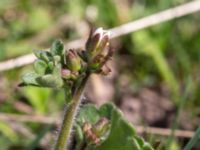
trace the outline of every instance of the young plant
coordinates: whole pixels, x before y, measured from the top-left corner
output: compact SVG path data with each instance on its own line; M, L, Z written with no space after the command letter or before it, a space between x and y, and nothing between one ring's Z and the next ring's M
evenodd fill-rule
M106 31L99 27L95 32L91 32L85 46L85 50L80 51L72 49L65 51L63 43L59 40L56 40L52 45L50 51L34 51L37 58L34 64L34 72L27 73L22 77L23 83L20 85L29 85L41 87L46 87L64 89L66 102L67 106L61 128L54 149L57 150L73 149L80 150L134 150L152 150L153 148L136 135L134 128L129 123L125 121L121 113L111 104L105 104L98 110L92 105L86 105L81 108L79 115L78 113L84 89L88 79L92 73L96 73L106 75L111 71L108 67L106 63L113 56L113 51L110 47L109 43L110 39L110 32ZM75 132L71 131L75 128Z

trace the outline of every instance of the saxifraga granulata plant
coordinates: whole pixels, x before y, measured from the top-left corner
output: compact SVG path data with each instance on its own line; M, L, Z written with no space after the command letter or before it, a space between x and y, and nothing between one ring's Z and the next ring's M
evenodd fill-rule
M29 72L23 76L23 83L20 85L31 85L41 87L60 88L64 89L65 93L65 97L67 105L63 121L55 147L56 150L62 150L66 147L70 140L70 137L74 123L75 118L78 112L79 106L81 102L81 98L83 91L88 79L92 73L108 74L111 70L107 67L106 63L112 56L113 52L109 45L110 37L110 32L106 31L99 27L95 32L91 32L85 46L85 50L79 51L74 49L70 49L65 51L63 43L59 40L56 40L52 45L50 51L36 51L34 52L37 59L34 63L34 72Z
M79 109L84 89L90 75L94 73L98 74L107 75L111 70L107 65L107 63L111 58L113 54L113 50L110 46L110 32L99 27L96 31L91 31L88 39L85 45L85 50L80 50L80 51L73 49L65 50L63 44L60 40L56 40L52 45L49 51L35 51L36 60L34 63L34 71L28 73L23 76L21 86L31 85L33 86L55 88L64 90L66 103L66 109L63 120L62 125L55 143L54 150L64 150L68 149L79 150L153 150L152 147L136 134L135 130L132 125L125 120L121 112L112 104L104 104L98 109L91 104L83 106L79 113ZM72 146L70 142L73 134L73 140L76 144ZM75 134L73 131L74 128Z

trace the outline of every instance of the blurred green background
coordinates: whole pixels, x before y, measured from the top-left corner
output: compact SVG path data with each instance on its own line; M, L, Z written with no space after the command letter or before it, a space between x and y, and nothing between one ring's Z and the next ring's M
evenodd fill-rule
M113 101L124 113L126 118L136 125L172 129L180 129L184 131L193 131L198 127L200 120L200 70L199 66L200 62L200 12L162 23L112 40L112 46L116 49L116 53L112 63L113 76L107 77L93 78L88 89L95 87L101 91L96 90L96 94L92 94L86 91L86 102L91 102L99 105L106 101ZM106 29L112 28L120 25L149 15L175 6L189 2L188 0L123 0L72 0L34 0L30 1L26 0L0 0L0 61L2 61L19 56L30 53L35 49L45 49L49 47L54 39L60 38L66 43L81 38L87 39L90 27L103 27ZM5 72L0 72L0 150L7 150L36 149L42 149L46 150L53 142L56 133L53 127L38 121L24 122L17 119L9 120L1 119L8 114L30 115L30 120L32 115L53 117L56 121L56 116L61 116L64 106L63 94L62 91L45 89L32 87L21 88L17 87L21 80L21 75L25 72L32 69L31 64L20 68L16 68ZM146 133L142 134L144 138L153 143L157 140L161 140L160 149L181 150L186 144L190 137L178 136L170 136L171 131L168 136ZM106 91L114 91L109 93L104 97L98 97L98 95L104 95ZM195 145L194 150L200 149L200 142ZM108 84L113 88L109 89Z

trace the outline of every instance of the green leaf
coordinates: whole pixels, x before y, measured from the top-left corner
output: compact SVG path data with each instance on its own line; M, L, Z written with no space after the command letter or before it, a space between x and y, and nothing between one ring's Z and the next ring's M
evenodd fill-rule
M113 108L114 110L114 105L110 103L108 103L103 105L100 107L100 108L99 112L101 116L101 117L105 117L109 119L111 119Z
M77 141L76 140L77 144L76 142L76 148L74 149L78 150L82 148L81 147L84 143L84 136L82 132L82 129L80 125L75 125L75 131L76 129L75 136L75 137Z
M143 140L142 138L137 135L136 135L133 140L134 144L140 146L139 147L139 149L144 150L153 150L152 146L148 143ZM136 143L137 143L138 144L136 144Z
M59 63L61 61L61 57L58 55L54 55L56 56L53 56L55 63Z
M57 78L61 77L61 65L59 64L57 65L53 68L53 72L52 73L53 75L59 77Z
M48 68L51 72L52 71L54 67L54 64L51 60L48 64Z
M104 104L100 109L101 115L104 115L109 118L111 118L111 128L110 133L107 138L103 143L93 149L96 150L139 150L153 150L153 149L148 143L144 142L142 138L138 138L138 136L137 136L134 128L129 122L124 119L124 117L120 111L115 107L111 104Z
M40 58L45 61L48 62L52 60L53 59L51 53L47 51L43 51L40 55Z
M60 88L63 86L63 80L59 77L55 76L51 74L48 74L37 78L36 80L41 86L45 87Z
M44 75L47 68L48 67L45 61L39 59L35 61L34 64L34 68L36 72L37 73L41 75Z
M78 142L81 142L83 139L84 138L83 135L81 127L78 125L75 126L76 131L75 135L78 140Z
M142 148L142 150L153 150L153 149L150 145L149 143L145 143Z
M102 141L99 145L88 145L87 150L138 150L153 150L153 148L141 138L137 136L137 135L134 128L129 122L125 120L123 115L122 114L115 106L110 103L102 105L99 110L93 105L90 104L85 106L81 108L80 113L77 120L81 127L85 122L88 122L94 125L100 118L105 117L109 119L111 123L110 131L109 131L107 136L105 136L105 139L101 137Z
M82 108L81 109L78 117L77 120L80 124L83 124L84 122L88 122L93 124L97 122L99 120L100 116L98 111L94 105L87 104L89 105L86 105Z
M40 58L41 54L43 51L41 50L33 50L34 55L38 58Z
M38 82L40 86L46 87L57 88L61 88L63 85L63 81L61 77L61 67L62 66L58 65L54 67L53 70L52 74L46 74L42 76L39 76L37 79L36 77L37 84Z
M114 108L112 112L111 125L111 130L109 135L107 139L100 145L95 148L95 150L128 150L132 150L134 146L132 140L130 139L133 139L135 135L135 131L133 127L126 121L123 118L122 114L115 108Z
M62 42L63 41L57 40L55 40L52 45L51 49L51 53L54 55L57 55L62 56L64 53L64 46Z
M43 60L48 63L48 62L53 60L52 54L48 51L42 50L35 50L34 53L37 58Z
M23 75L22 79L24 84L27 85L39 85L37 81L36 80L37 77L38 79L39 75L33 72L29 72L31 73L25 73L27 74Z

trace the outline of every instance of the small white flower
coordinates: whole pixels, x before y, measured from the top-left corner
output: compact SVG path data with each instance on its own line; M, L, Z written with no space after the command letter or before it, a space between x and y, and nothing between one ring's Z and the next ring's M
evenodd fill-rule
M102 39L107 36L108 39L110 39L111 33L110 31L104 30L103 29L101 26L100 28L96 29L94 33L93 32L93 37L97 36L95 35L100 35L99 40L97 41L101 42Z

